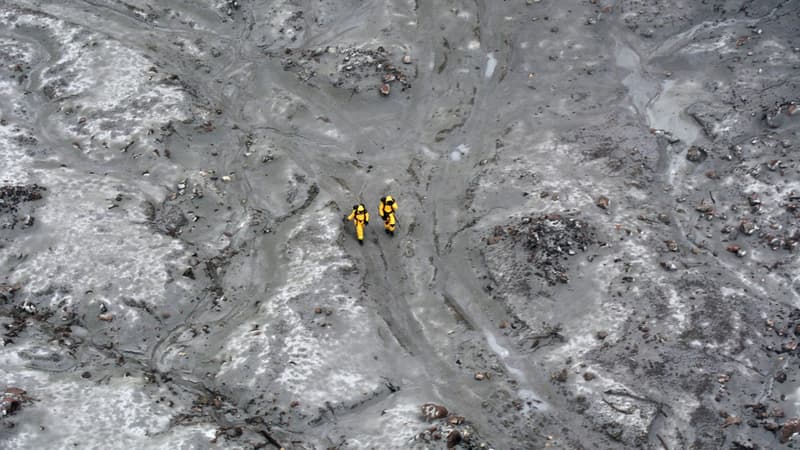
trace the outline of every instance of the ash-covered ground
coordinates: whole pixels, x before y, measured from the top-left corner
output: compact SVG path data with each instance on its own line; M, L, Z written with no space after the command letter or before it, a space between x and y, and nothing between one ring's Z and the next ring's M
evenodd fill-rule
M0 3L0 318L0 390L0 448L221 448L358 449L367 448L564 449L770 449L798 447L800 425L800 263L800 3L793 0L518 0L510 1L277 0L6 0ZM341 218L359 201L374 215L362 247ZM399 200L399 231L385 236L377 213L378 199L389 193Z

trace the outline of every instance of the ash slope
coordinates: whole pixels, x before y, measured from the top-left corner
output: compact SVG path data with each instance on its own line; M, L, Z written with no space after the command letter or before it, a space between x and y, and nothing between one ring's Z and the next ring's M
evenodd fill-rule
M36 2L14 0L0 6L3 165L2 262L3 377L31 397L3 421L2 439L17 448L77 445L130 447L445 448L457 429L461 448L781 447L797 426L796 366L798 201L798 6L791 1L663 2L309 2L148 1ZM357 199L373 207L388 192L400 198L400 233L389 239L372 223L362 248L339 219ZM418 407L427 401L443 405L458 417L426 423ZM392 93L382 98L377 91L384 81Z

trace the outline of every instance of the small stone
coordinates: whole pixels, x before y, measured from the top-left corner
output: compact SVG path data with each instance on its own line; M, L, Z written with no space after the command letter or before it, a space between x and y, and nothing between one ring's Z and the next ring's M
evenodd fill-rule
M509 322L506 320L500 321L499 328L504 329L508 328L509 326Z
M730 379L730 376L727 374L719 374L717 379L718 381L718 383L723 384L727 383Z
M298 400L294 400L290 403L290 407L294 408L298 406L299 406L300 402Z
M740 228L741 232L748 236L753 234L754 232L758 230L758 227L752 222L748 220L742 220L740 223Z
M488 373L486 372L478 372L474 374L474 379L478 381L482 381L488 378Z
M551 374L551 380L559 382L566 382L568 378L568 372L566 368L564 368L559 371Z
M610 201L606 196L601 196L597 198L596 204L597 206L603 209L607 209L609 207Z
M440 419L448 416L448 412L447 408L441 405L436 404L432 403L425 403L420 406L422 415L428 420Z
M590 372L585 372L583 375L584 380L587 381L591 381L596 378L596 375L594 373Z
M724 428L733 425L737 425L741 423L742 422L741 418L736 416L731 415L726 418L724 423L722 427Z
M90 372L88 371L86 371L81 374L82 379L83 378L86 379L90 379L92 376Z
M230 182L232 178L228 175L225 175L221 177L222 181L229 182Z
M678 252L678 246L675 240L668 240L664 241L666 245L668 250L672 252Z
M195 276L193 272L193 268L192 267L188 267L182 274L182 276L190 279L195 280Z
M659 263L665 270L670 271L676 271L678 268L676 264L672 261L663 261Z
M596 334L596 338L599 340L603 340L607 338L608 334L608 332L606 331L598 331Z
M452 425L458 425L464 422L465 420L464 416L454 415L451 414L447 419L447 422Z
M314 313L317 314L322 314L323 310L321 307L315 307L314 309Z
M99 314L97 317L99 320L109 322L113 321L114 317L113 314L109 313L101 313L103 314Z
M404 55L402 58L402 62L405 64L410 64L412 61L410 55Z
M380 88L379 90L380 94L384 96L388 96L389 95L391 90L389 85L385 83L383 83Z
M707 158L708 152L703 148L699 146L692 146L688 148L686 156L687 160L694 162L701 162Z

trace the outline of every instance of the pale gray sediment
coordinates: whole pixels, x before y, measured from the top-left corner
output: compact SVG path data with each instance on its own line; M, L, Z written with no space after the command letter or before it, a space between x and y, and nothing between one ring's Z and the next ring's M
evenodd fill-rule
M400 2L320 1L7 1L0 4L0 222L0 322L3 326L0 372L8 390L0 404L0 448L448 448L726 448L790 448L799 415L797 341L800 337L799 177L800 5L792 1L645 2L629 1ZM362 200L373 215L363 248L340 218ZM399 199L399 232L387 237L377 216L378 199L388 193Z

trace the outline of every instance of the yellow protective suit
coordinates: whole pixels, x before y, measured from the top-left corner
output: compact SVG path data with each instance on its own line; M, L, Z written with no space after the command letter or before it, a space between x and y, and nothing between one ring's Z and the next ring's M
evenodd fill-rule
M397 202L390 196L380 198L379 214L384 221L385 232L393 236L396 228L396 218L395 214L398 208Z
M369 214L363 204L359 204L361 205L356 205L351 213L346 219L353 222L355 226L357 238L360 244L363 245L364 233L364 228L369 222Z

